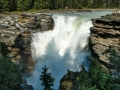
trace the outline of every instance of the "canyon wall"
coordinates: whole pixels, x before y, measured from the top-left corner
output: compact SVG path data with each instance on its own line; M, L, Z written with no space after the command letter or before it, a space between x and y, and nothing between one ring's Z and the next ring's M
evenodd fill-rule
M99 62L105 66L109 64L110 62L111 61L107 58L110 57L109 54L106 53L107 50L110 49L110 46L111 48L112 46L117 53L120 47L119 44L120 46L120 15L119 13L115 13L113 14L108 15L104 16L100 17L102 18L94 19L92 21L93 25L94 26L90 28L91 33L90 36L90 47L92 51L93 54L99 58L99 60L98 58ZM118 52L117 54L119 54Z
M33 69L34 65L34 61L32 57L31 56L31 51L30 47L32 39L31 37L33 33L38 32L40 32L48 30L52 30L54 26L54 22L51 16L53 16L49 13L43 14L38 13L34 14L35 13L31 14L27 13L29 14L12 15L7 15L1 14L0 17L0 42L5 42L5 43L8 47L9 50L11 50L10 57L12 57L12 60L13 62L21 65L25 68L26 72L28 72Z

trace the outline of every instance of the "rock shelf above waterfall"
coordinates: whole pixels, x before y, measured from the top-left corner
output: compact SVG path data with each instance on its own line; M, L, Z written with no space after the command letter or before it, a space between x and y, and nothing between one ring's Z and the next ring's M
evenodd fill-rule
M110 62L107 58L105 54L103 54L109 47L110 46L116 47L115 48L115 50L118 50L120 42L120 14L118 13L114 14L110 14L97 19L92 19L93 27L90 28L91 33L90 38L90 46L92 51L95 55L99 57L100 61L104 63L108 63Z
M13 51L10 54L11 57L16 56L16 58L12 58L12 61L16 63L20 64L25 67L27 71L28 71L34 67L34 62L31 56L31 39L32 33L44 31L51 30L54 28L54 22L52 18L52 14L48 13L44 14L40 13L33 14L27 13L26 14L12 15L8 15L0 14L0 42L5 42L9 49L9 50Z

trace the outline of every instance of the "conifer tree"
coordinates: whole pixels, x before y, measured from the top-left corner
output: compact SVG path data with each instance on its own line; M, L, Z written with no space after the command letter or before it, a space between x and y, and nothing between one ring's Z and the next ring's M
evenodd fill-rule
M0 1L2 4L2 6L0 6L1 7L6 11L11 11L16 9L16 3L15 5L16 0L0 0Z
M7 45L4 44L6 43L0 43L0 90L20 90L19 84L22 82L22 78L21 71L20 71L18 66L11 61L9 55L10 51L8 50Z
M17 2L17 6L19 11L23 11L31 9L33 5L32 6L32 2L34 5L33 0L18 0Z
M40 77L42 87L43 86L44 86L44 90L55 90L51 87L54 85L53 83L55 79L51 76L51 73L46 72L48 71L48 67L47 69L46 64L44 68L41 69L43 69L42 73Z
M10 49L9 51L8 48L6 44L4 43L0 43L0 53L3 58L9 58L8 54L10 53Z
M114 77L113 79L111 72L109 71L105 71L107 70L100 66L100 64L98 62L95 57L90 58L91 60L90 59L91 63L90 68L88 72L85 70L83 66L82 67L82 71L80 72L79 81L79 86L80 86L82 90L120 90L120 85L116 83Z
M25 6L24 4L24 0L19 0L17 3L17 7L19 11L23 11Z

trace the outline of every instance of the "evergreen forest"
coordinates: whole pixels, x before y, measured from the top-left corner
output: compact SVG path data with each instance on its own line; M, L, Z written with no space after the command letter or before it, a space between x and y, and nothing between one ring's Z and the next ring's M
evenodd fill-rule
M91 9L98 8L102 9L105 8L103 9L108 8L119 8L120 6L120 0L0 0L0 10L5 11L24 11L32 9L36 10L39 9L46 9L50 10L57 9L55 10L60 9L64 9L66 7L70 9L82 9L84 8L89 9L89 8Z

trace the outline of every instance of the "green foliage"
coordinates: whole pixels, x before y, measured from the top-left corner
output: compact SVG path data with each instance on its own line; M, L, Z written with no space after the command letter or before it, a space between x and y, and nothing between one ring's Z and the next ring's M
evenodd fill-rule
M42 81L41 85L44 86L44 90L54 90L54 89L50 87L54 85L53 83L55 79L51 76L51 73L46 72L48 71L48 67L47 69L46 64L44 68L41 69L43 69L42 73L40 77L41 82Z
M40 2L36 2L38 1L34 2L34 9L40 9Z
M3 59L1 56L0 61L0 71L1 69L0 74L0 78L1 76L0 81L0 90L13 90L13 86L18 84L19 85L20 84L22 80L21 77L22 77L19 70L18 66L17 66L10 61L10 60L6 58L7 59Z
M75 9L90 8L119 8L120 6L120 0L0 0L0 8L5 10L6 11L11 11L16 10L23 11L31 9L65 9L65 7L68 7L70 9Z
M32 5L33 1L31 0L18 0L17 3L17 8L19 11L23 11L28 10L32 8Z
M84 68L85 67L81 67L84 69L80 72L80 77L79 75L80 81L79 79L80 84L79 85L82 89L83 90L120 90L120 86L116 84L116 81L115 83L113 76L112 78L112 74L108 71L107 71L98 64L97 60L91 60L91 65L88 73Z
M4 43L0 43L0 53L1 57L5 58L9 58L9 55L8 54L10 53L10 49L9 51L8 48L6 44Z
M15 87L13 87L18 85L22 82L22 78L21 73L18 66L13 63L12 62L8 56L8 55L10 51L8 50L6 45L4 44L6 43L0 43L1 47L0 48L1 48L0 55L0 90L14 90ZM18 88L17 90L19 90Z
M43 9L44 9L45 5L45 1L43 0L39 0L40 4L40 8Z
M49 5L48 3L49 9L55 9L55 1L53 0L49 0Z
M16 5L15 1L17 0L0 0L0 1L2 4L1 8L2 7L5 11L12 11L16 9Z
M17 3L17 8L20 12L21 11L25 10L24 0L19 0Z
M2 10L3 4L2 0L0 0L0 7Z

